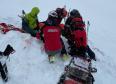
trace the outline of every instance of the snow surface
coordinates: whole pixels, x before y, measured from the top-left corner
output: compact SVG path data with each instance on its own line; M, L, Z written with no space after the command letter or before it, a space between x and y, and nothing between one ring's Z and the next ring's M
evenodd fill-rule
M116 1L114 0L27 0L9 0L11 1L5 0L0 0L0 22L4 22L12 24L16 26L21 27L21 19L18 17L23 9L27 12L29 12L30 11L32 7L36 6L40 8L41 12L38 16L39 20L42 21L46 20L49 11L53 10L58 7L62 7L66 5L67 10L75 8L79 10L83 17L85 21L89 20L91 25L90 26L88 34L89 40L89 44L96 54L97 60L96 62L93 62L93 66L97 67L98 71L97 73L93 74L95 78L95 84L116 84L116 56L115 58L116 47L115 42L116 44L116 35L115 31L116 25L115 26L116 18L116 9L115 11L116 5L115 6ZM19 32L11 31L4 35L0 33L0 51L4 50L7 44L11 44L14 48L16 51L15 53L10 55L10 59L7 63L9 72L10 79L8 83L6 84L56 84L59 78L59 77L63 71L64 70L65 62L61 61L58 61L54 64L49 64L48 61L47 54L44 53L43 46L42 42L37 40L37 39L32 37L28 34L21 33ZM1 78L0 80L0 84L3 84Z

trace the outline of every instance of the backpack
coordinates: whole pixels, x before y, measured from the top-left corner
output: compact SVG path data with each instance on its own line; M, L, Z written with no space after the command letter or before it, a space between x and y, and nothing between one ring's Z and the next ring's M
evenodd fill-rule
M74 43L75 44L77 48L84 47L88 46L87 45L86 32L87 31L83 30L77 29L77 30L72 32L73 39Z
M71 41L73 42L73 46L71 45L72 46L70 51L70 55L75 55L80 54L78 55L83 54L84 55L86 51L87 41L86 36L86 32L84 28L85 28L85 25L82 19L83 18L73 18L71 21L70 29L71 33Z
M83 17L75 17L77 18L73 18L70 23L71 29L73 30L80 29L84 29L85 28L85 24L82 18Z

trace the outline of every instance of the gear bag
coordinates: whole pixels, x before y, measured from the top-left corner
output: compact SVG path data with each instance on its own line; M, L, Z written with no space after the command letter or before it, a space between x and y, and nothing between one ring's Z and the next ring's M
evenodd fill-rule
M88 59L77 57L75 58L73 57L70 62L65 68L65 72L61 75L60 80L59 79L58 84L93 84L94 80L94 76L93 78L92 73L98 72L97 71L97 69L93 67L92 66L91 61Z

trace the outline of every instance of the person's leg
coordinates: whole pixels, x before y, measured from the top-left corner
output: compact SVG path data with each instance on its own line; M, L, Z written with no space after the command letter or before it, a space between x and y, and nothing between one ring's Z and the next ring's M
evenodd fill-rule
M93 52L89 46L88 44L87 47L87 52L91 60L92 59L96 61L95 53Z
M65 62L68 58L69 60L69 55L67 55L67 52L63 41L61 37L61 39L62 46L61 55L62 58Z
M54 63L55 61L55 56L56 54L61 52L61 49L54 51L45 50L48 55L48 58L50 63Z
M64 42L63 42L62 38L60 38L62 45L61 55L66 54L67 54L67 52L65 48Z

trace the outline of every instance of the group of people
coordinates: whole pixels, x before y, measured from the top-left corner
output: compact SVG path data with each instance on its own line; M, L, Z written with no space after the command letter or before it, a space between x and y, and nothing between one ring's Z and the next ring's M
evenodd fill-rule
M57 8L54 10L49 12L47 20L43 21L44 22L39 22L37 15L39 14L40 10L38 7L33 7L35 8L32 8L31 12L26 14L25 12L22 18L22 28L25 32L30 33L33 37L37 37L37 38L42 40L44 44L45 50L45 51L48 55L49 61L51 63L55 62L55 55L58 53L60 53L63 60L67 60L69 57L69 55L73 56L77 56L88 57L91 59L96 60L96 58L94 52L92 51L87 43L87 37L86 33L85 24L81 15L77 9L74 9L69 12L64 8ZM69 46L69 50L68 52L66 51L64 43L61 36L65 37ZM65 24L61 24L61 23L63 19L66 19Z
M85 24L81 15L77 9L74 9L69 12L64 8L57 8L54 10L49 12L47 20L43 21L44 22L39 22L37 15L39 14L40 10L38 7L33 7L35 8L32 8L31 12L26 14L23 10L22 23L22 28L24 31L25 32L31 34L31 36L35 37L40 40L43 41L44 45L45 52L48 54L49 61L50 63L54 63L55 61L55 57L57 53L60 53L60 55L63 59L64 61L68 59L69 57L69 55L73 57L79 57L88 58L91 60L96 60L95 54L94 53L91 49L87 43L86 25ZM6 82L8 81L8 72L7 68L6 63L2 63L1 59L0 61L0 74L5 83ZM4 57L8 57L13 51L16 51L9 45L8 45L5 50L6 51L2 52L0 50L0 58ZM62 38L62 36L66 38L69 46L67 51L64 44L65 44ZM63 19L65 19L65 23L63 24L61 23Z

